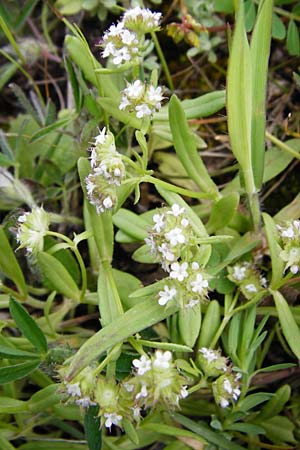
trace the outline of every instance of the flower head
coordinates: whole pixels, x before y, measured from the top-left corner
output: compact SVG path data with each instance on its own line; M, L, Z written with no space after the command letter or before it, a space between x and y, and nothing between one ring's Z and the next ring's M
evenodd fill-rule
M161 12L152 12L148 9L137 6L137 7L130 9L125 12L123 16L123 22L125 26L129 29L139 32L147 33L158 29L161 18Z
M159 299L158 301L159 305L163 306L165 305L176 296L177 292L176 288L172 287L171 288L167 285L165 285L163 290L159 291Z
M150 370L151 370L151 361L147 356L143 355L142 355L140 359L134 359L132 363L133 365L137 370L137 374L139 375L143 375Z
M46 234L48 230L50 221L50 216L42 207L38 208L33 208L31 212L27 212L20 216L19 215L18 221L19 225L17 233L17 239L20 244L19 248L26 248L29 253L34 253L39 252L43 250L43 239Z
M136 80L132 83L127 83L127 86L122 92L121 102L119 106L119 110L127 110L130 112L135 112L137 118L141 118L150 116L161 108L161 103L163 99L162 88L160 87L155 88L153 85L143 83L139 80Z

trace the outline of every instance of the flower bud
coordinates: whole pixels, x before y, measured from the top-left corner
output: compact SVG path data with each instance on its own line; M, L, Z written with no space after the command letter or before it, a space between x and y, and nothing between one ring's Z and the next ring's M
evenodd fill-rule
M240 395L241 391L240 390L239 385L240 374L235 375L231 373L225 374L220 376L212 385L213 390L213 394L216 402L222 407L220 408L225 408L229 406L232 401L236 401Z
M35 253L39 252L43 250L43 239L46 234L48 230L50 221L49 215L41 206L40 208L36 207L31 212L27 212L20 216L19 215L18 221L19 225L17 233L17 240L20 244L18 248L26 248L29 253Z
M207 377L217 377L227 371L227 364L226 366L227 359L224 357L222 357L220 351L215 350L204 347L199 349L199 351L197 360L199 365Z

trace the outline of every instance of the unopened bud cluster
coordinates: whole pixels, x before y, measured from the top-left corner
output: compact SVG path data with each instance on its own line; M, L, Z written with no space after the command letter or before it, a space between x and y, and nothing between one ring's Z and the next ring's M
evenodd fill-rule
M91 149L91 172L86 179L86 188L88 197L91 204L95 206L98 214L100 214L107 210L112 209L117 200L116 186L120 186L126 175L124 163L123 163L121 155L117 152L115 145L114 137L112 133L104 128L96 138L94 144Z
M19 244L20 244L18 248L26 248L28 253L33 254L43 251L44 237L49 229L50 217L48 213L41 207L33 208L31 212L27 212L22 215L18 217L18 223L17 240Z
M280 253L281 259L286 263L285 267L285 271L289 269L292 274L297 274L300 269L300 220L295 220L291 222L286 222L284 226L277 225L277 228L279 232L282 243L283 249Z
M245 261L246 262L240 262L234 265L228 267L228 278L238 286L243 294L247 299L251 299L255 295L265 289L267 285L267 281L264 277L259 274L254 265L249 262Z
M199 349L197 360L198 364L207 378L211 377L216 379L212 383L212 390L216 403L222 408L226 408L234 401L238 400L241 392L240 389L240 382L239 382L241 375L238 373L234 374L231 368L228 364L227 358L223 357L219 351L204 347Z
M137 423L142 419L141 412L145 413L148 408L153 408L158 405L162 405L166 408L171 410L178 407L180 399L187 397L188 393L187 391L186 380L178 371L172 359L172 353L169 351L164 351L157 350L152 356L143 355L138 359L133 359L133 376L125 378L120 382L110 379L104 378L103 376L95 377L92 369L88 367L75 377L71 384L65 383L64 391L69 397L69 401L73 401L78 405L85 408L91 405L99 405L99 415L101 419L101 425L110 428L113 424L122 428L124 420L128 420L133 423Z
M209 287L208 276L200 266L198 262L194 260L194 252L197 250L196 237L185 212L185 208L181 207L177 204L173 204L171 208L164 208L160 214L155 214L153 217L154 224L149 237L144 240L150 247L152 252L161 263L162 267L169 275L165 281L165 285L158 295L158 303L163 306L168 304L173 299L182 307L189 308L193 307L199 303L206 300Z

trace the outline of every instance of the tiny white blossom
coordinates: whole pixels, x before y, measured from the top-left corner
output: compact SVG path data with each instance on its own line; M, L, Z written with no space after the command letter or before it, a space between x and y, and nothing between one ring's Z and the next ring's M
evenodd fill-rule
M140 105L136 105L135 109L136 111L136 117L138 118L142 118L146 116L150 116L152 113L152 111L146 103L144 103Z
M176 279L181 282L188 276L187 267L188 269L188 263L186 262L184 262L181 264L177 262L173 262L171 266L170 278L175 279Z
M199 299L193 299L193 298L189 300L189 302L185 304L185 308L192 308L198 304L199 304Z
M169 302L172 298L174 298L177 293L177 290L174 288L170 288L166 285L165 284L164 289L165 290L159 291L159 299L158 301L159 305L163 306Z
M166 243L162 243L161 246L158 246L158 250L167 261L171 262L175 260L175 255L170 251L169 247Z
M116 413L104 413L104 417L106 418L105 423L105 427L110 428L111 428L112 425L114 425L118 426L122 420L123 418L122 416Z
M299 266L298 266L294 264L294 266L293 264L290 268L290 271L293 272L291 273L295 275L296 274L299 272Z
M248 284L245 287L246 291L250 293L254 293L258 291L257 290L256 286L252 283Z
M234 400L237 400L239 397L241 393L241 390L239 388L235 388L234 387L232 396Z
M293 239L295 236L294 230L293 230L292 226L291 226L287 228L282 230L281 235L281 236L286 238Z
M143 384L140 392L136 395L135 399L138 400L141 398L146 398L148 395L147 386L144 384Z
M199 270L199 264L196 262L192 262L191 268L192 266L192 270L197 271L195 270Z
M73 397L81 397L81 390L79 384L79 382L75 383L66 385L67 394Z
M198 273L196 276L196 280L190 283L192 287L192 291L196 293L201 293L206 289L208 288L208 280L204 279L202 275L203 274Z
M219 403L221 407L221 408L225 408L229 406L229 401L227 399L223 398L221 398L219 402Z
M143 374L150 370L151 370L151 361L147 356L143 355L142 355L140 359L134 359L132 362L133 365L136 369L137 367L137 374L140 375L145 375Z
M219 358L218 353L213 350L205 347L201 347L203 348L199 349L199 352L203 354L204 358L210 363L211 363Z
M182 229L178 227L174 227L176 228L170 230L170 231L165 234L166 239L169 241L171 246L176 246L177 244L181 244L185 243L186 239L184 235L183 234Z
M233 272L232 277L238 281L242 281L245 277L246 271L246 267L237 265L236 264L233 268Z
M173 204L170 210L166 213L172 215L175 217L177 217L184 213L185 209L184 207L181 207L177 204Z
M100 131L99 135L98 135L94 138L95 140L94 144L97 145L103 145L105 142L107 137L106 132L106 127L105 127Z
M183 218L180 223L181 223L181 224L185 229L189 224L189 223L188 219L184 218Z
M133 417L134 419L138 419L140 418L141 408L137 406L131 408L133 412Z
M167 369L170 367L170 363L172 360L172 353L169 351L161 352L163 351L157 350L155 353L155 358L153 364L154 367L160 369Z
M180 398L184 399L184 398L188 397L189 394L187 389L189 388L187 386L183 386L180 391Z
M165 225L164 214L155 214L153 217L153 222L154 220L155 224L153 227L154 230L158 233L160 233L164 226Z
M223 385L224 390L228 393L231 394L232 394L233 390L232 386L229 379L227 378L225 378Z
M96 403L92 401L91 400L89 396L85 396L77 400L76 401L75 403L79 406L83 407L84 408L88 408L90 406L96 405Z
M103 205L105 209L111 209L113 205L112 199L109 196L107 197L103 200Z
M132 392L134 389L134 385L133 385L129 383L124 383L123 385L126 391L128 392Z

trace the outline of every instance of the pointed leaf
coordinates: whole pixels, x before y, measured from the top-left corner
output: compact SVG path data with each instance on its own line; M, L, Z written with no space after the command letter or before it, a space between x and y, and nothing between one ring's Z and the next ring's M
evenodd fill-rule
M98 406L90 406L87 411L84 417L84 428L89 450L101 450L102 446L102 432L100 426L100 420L98 416Z
M7 366L3 367L0 368L0 384L4 384L9 383L13 381L18 380L25 377L39 366L40 362L41 361L29 361L31 362L27 362L11 366Z
M15 322L17 326L25 337L29 340L36 349L41 353L46 353L48 348L46 339L42 331L36 323L28 313L22 305L12 298L10 300L9 307L11 315Z

